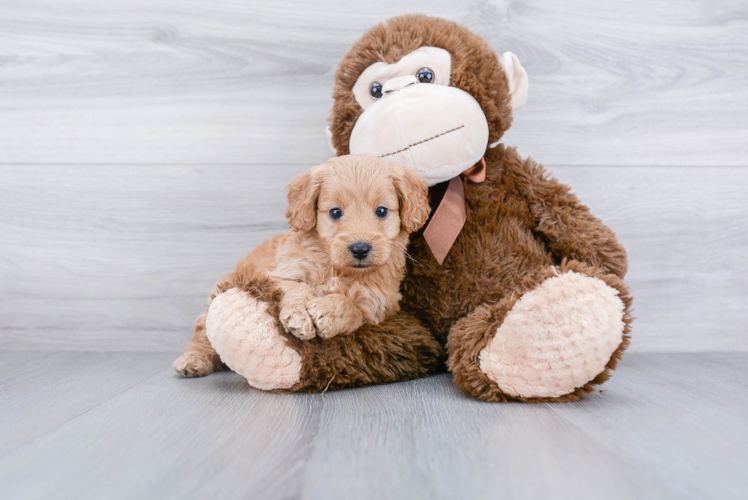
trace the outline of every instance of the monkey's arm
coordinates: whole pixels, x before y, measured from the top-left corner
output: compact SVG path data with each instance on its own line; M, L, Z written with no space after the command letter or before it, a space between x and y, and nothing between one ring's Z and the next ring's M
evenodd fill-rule
M622 245L618 242L614 232L591 214L588 208L580 202L576 196L570 192L570 188L548 175L542 166L530 159L522 160L513 151L516 161L509 160L507 172L516 175L517 187L527 200L533 217L537 225L535 231L546 243L555 257L560 260L565 258L577 260L601 268L622 278L626 275L628 265L626 252Z

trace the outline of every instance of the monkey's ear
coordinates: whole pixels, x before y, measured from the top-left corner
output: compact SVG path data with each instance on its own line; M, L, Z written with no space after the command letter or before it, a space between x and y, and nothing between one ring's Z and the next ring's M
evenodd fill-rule
M418 174L403 166L397 165L397 173L394 179L394 183L398 194L401 225L408 233L413 233L422 227L427 221L431 210L428 201L428 188L424 179Z
M509 82L512 99L511 100L512 109L515 110L521 107L526 103L528 92L529 83L527 73L520 63L516 55L509 51L502 54L499 60L507 76Z
M288 191L288 207L286 212L286 216L292 229L303 232L311 231L316 226L317 202L320 193L321 187L317 174L321 166L318 166L311 169L305 173L297 176L291 181L287 187Z

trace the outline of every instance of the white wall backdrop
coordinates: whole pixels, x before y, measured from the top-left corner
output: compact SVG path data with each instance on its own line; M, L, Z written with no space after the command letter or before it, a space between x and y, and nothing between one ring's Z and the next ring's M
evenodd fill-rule
M180 351L216 277L231 269L239 258L269 235L286 230L284 186L293 176L330 157L324 132L336 64L348 46L372 25L393 15L421 12L459 21L486 38L497 51L515 51L530 75L530 96L503 142L542 162L615 230L629 252L636 313L631 351L723 351L748 349L748 3L735 1L655 0L616 2L385 0L377 3L330 0L284 2L185 0L0 0L0 348Z

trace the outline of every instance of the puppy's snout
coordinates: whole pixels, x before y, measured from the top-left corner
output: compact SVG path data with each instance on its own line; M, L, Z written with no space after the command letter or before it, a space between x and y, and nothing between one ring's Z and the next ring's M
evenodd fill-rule
M363 242L354 242L349 246L349 250L355 259L360 260L364 260L369 254L371 250L371 245L367 243Z

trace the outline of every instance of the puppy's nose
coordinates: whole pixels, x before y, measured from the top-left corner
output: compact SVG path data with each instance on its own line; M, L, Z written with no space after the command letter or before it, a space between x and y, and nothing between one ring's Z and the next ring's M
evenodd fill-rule
M371 245L367 243L363 242L355 242L348 247L351 253L356 259L361 260L365 259L371 251Z

